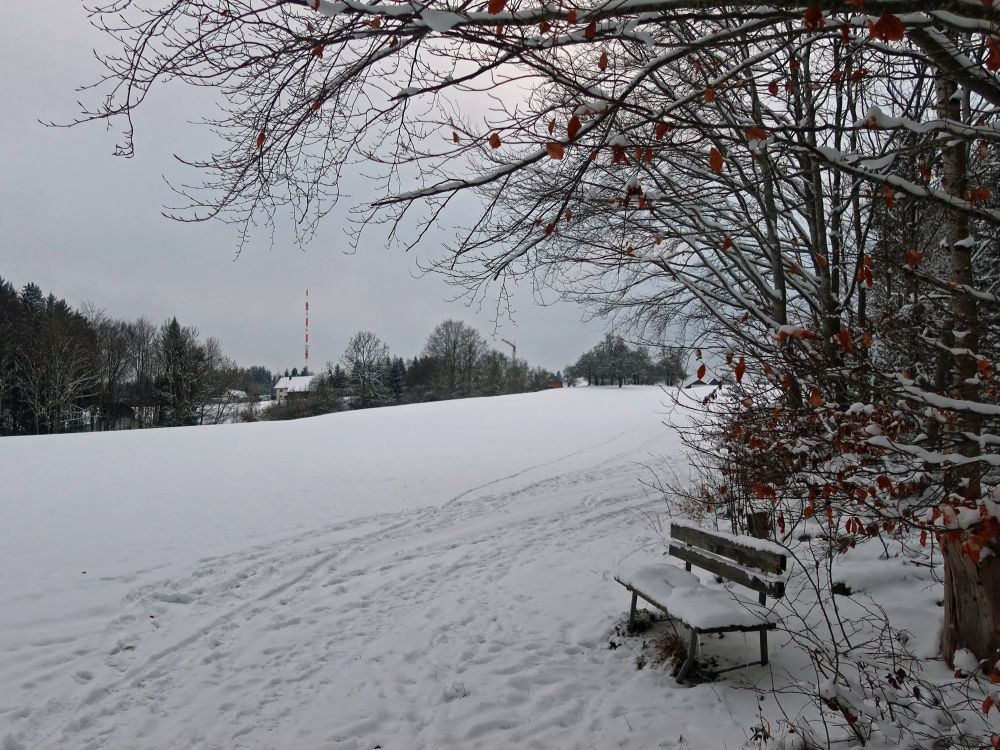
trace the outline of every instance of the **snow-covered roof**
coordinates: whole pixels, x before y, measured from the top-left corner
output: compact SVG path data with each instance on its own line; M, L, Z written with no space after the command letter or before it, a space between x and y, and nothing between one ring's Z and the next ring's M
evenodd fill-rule
M273 387L277 390L286 390L289 392L309 392L311 383L316 376L312 375L305 376L281 377Z

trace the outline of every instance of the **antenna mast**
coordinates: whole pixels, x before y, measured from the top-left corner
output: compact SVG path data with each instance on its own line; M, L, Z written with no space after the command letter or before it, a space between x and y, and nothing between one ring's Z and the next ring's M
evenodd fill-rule
M304 341L305 345L304 352L305 361L304 368L304 372L308 374L309 346L309 293L307 287L305 294L305 329L304 333L305 337Z
M511 347L512 351L512 358L511 356L512 365L516 366L517 362L516 357L516 345L512 342L504 338L501 338L501 341Z

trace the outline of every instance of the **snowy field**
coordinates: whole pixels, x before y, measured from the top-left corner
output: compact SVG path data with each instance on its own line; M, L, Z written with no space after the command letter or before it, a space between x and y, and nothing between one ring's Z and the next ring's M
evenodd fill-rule
M302 421L10 439L0 442L0 746L3 750L134 749L533 748L739 748L756 714L756 698L726 682L681 688L662 669L637 669L634 651L609 648L609 636L627 608L628 594L610 578L617 565L654 560L659 537L646 514L663 510L663 501L639 482L679 461L680 441L663 423L670 406L659 388L588 388L344 413ZM766 679L760 667L744 677Z

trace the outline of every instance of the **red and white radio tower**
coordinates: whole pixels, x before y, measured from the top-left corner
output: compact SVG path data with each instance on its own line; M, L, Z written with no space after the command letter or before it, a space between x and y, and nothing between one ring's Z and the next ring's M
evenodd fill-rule
M309 345L309 312L308 289L306 289L305 302L305 350L304 348L305 362L304 371L308 373Z

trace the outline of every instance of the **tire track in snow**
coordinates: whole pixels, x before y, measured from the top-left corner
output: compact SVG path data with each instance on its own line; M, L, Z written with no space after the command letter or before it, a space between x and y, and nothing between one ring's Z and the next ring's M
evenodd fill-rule
M625 430L609 439L600 442L571 452L555 459L537 464L468 489L443 503L441 507L446 507L463 499L481 490L503 482L518 478L532 471L557 464L581 454L604 446L615 441L628 434L632 430Z

